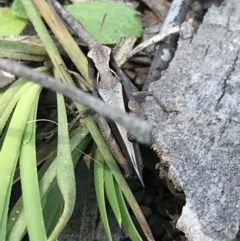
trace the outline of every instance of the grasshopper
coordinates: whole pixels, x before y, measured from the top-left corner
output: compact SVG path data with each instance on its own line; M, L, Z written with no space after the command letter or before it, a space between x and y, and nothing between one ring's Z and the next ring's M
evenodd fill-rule
M116 74L109 66L111 53L111 48L98 44L88 52L88 57L91 58L97 70L96 87L98 94L106 103L122 110L126 111L123 88L120 78ZM111 136L108 140L109 132L109 125L101 119L98 122L103 135L108 145L114 156L118 161L123 168L127 177L131 176L131 167L133 168L143 186L144 184L142 174L142 168L143 166L141 156L139 150L138 144L133 142L129 141L127 130L123 127L117 123L110 123L110 125L114 131L116 137L118 138L116 142ZM117 146L118 142L120 147Z
M93 93L103 99L108 104L127 112L127 109L125 105L124 92L121 80L110 66L110 63L115 62L110 48L102 45L95 41L79 22L75 20L73 16L68 13L59 3L54 0L49 0L57 11L75 31L78 36L87 44L90 50L88 53L88 57L92 60L89 66L90 73L94 68L97 72L95 88ZM144 185L142 174L143 165L138 144L128 140L128 133L126 129L117 123L109 122L109 123L100 116L98 123L103 136L107 144L113 155L123 169L126 177L132 177L134 171L142 184ZM133 105L134 101L132 98L129 103ZM126 96L129 96L129 93L125 93ZM111 130L115 133L113 135ZM114 139L115 136L117 140Z

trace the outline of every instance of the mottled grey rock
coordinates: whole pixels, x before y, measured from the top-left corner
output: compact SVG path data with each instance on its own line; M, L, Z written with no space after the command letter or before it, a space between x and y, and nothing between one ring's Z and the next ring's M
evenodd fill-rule
M172 180L177 189L183 190L186 195L186 204L176 226L184 232L189 241L226 241L235 240L239 229L240 211L240 106L240 63L239 59L240 43L240 5L238 0L231 0L225 6L218 8L212 7L204 18L203 23L195 34L191 37L182 35L178 43L178 49L168 69L163 73L160 80L150 85L150 88L167 109L179 111L166 112L156 101L153 97L147 97L141 109L142 117L151 121L154 127L153 135L154 139L153 147L157 152L161 160L159 167L161 177L165 176Z

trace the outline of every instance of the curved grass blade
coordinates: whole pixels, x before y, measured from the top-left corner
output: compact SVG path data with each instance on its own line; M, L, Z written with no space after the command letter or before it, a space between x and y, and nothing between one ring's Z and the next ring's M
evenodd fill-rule
M4 127L9 117L18 101L21 96L26 92L29 87L33 85L33 83L32 82L28 82L27 80L23 78L20 78L17 80L1 95L0 100L1 105L0 106L0 134ZM48 69L45 67L41 67L36 69L38 71L45 71Z
M46 207L49 211L55 211L49 207L49 208L45 205L50 205L51 201L49 195L51 191L55 188L60 189L56 185L56 172L57 158L55 158L53 162L51 161L52 157L50 156L49 158L52 163L47 170L43 166L39 172L39 177L41 180L39 185L42 202L42 208L45 210ZM21 197L11 212L8 219L7 234L7 241L14 241L21 240L26 231L25 217L22 203L22 199ZM77 163L82 155L82 152L78 151L80 150L84 151L91 139L88 134L88 130L84 126L77 129L72 133L70 143L74 164L75 167ZM49 233L52 226L54 227L57 223L53 221L52 224L49 224L48 229L46 226L46 232ZM59 217L60 216L53 212L52 213L48 213L48 215L53 216ZM56 199L52 200L54 201L56 207ZM44 168L44 172L40 171Z
M57 94L58 114L58 144L57 151L58 149L57 158L58 159L57 166L57 181L64 200L64 208L61 216L58 222L50 236L48 240L56 240L62 230L68 221L74 209L75 202L76 196L76 192L75 177L74 168L72 160L69 140L68 131L68 125L65 106L63 95Z
M50 192L48 196L48 201L44 209L44 213L51 216L53 218L50 220L45 220L48 222L48 226L45 224L47 232L50 234L56 225L62 213L63 201L61 193L57 185L55 185ZM91 140L90 135L89 135L84 138L84 140L77 146L77 148L75 144L76 149L72 150L72 154L72 158L74 166L76 166L82 155L82 152L78 151L80 150L85 150L90 140ZM79 135L79 133L75 133L74 139L75 138L78 143L80 138L80 141L86 133L82 132L81 134L81 129L79 130L78 128L78 132L79 131L81 135ZM58 203L56 203L56 198L60 198ZM71 137L70 143L73 143L73 139ZM87 129L85 127L84 130L88 133ZM55 195L51 195L54 191ZM49 219L48 215L47 217L46 215L47 219ZM71 149L72 149L72 145L71 144Z
M32 87L32 83L28 82L22 78L20 78L14 83L10 86L8 90L4 92L0 99L1 103L0 110L0 133L1 133L4 127L12 112L18 101L25 92L31 85Z

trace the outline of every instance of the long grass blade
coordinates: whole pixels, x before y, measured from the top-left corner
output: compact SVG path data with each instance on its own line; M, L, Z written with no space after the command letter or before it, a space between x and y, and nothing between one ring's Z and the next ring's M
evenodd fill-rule
M71 35L68 30L59 17L56 13L54 9L51 4L46 4L48 3L44 0L33 0L34 4L35 4L45 20L49 26L52 30L55 36L56 36L63 47L86 81L91 85L92 83L91 79L89 78L88 71L88 64L86 56L84 54L78 46L76 42Z
M131 240L138 241L142 241L142 239L137 230L131 218L122 193L121 189L120 189L118 184L115 181L115 188L116 194L118 201L118 205L119 205L122 218L122 224L124 229L130 238Z
M21 180L23 196L23 202L28 231L29 236L31 240L42 241L46 241L46 233L44 224L41 204L41 200L39 190L37 169L36 150L36 146L35 142L36 136L36 122L31 122L26 125L25 133L23 138L23 142L20 155L20 168ZM36 119L37 113L37 109L38 99L40 92L41 88L37 86L35 95L35 99L30 100L33 104L32 112L29 118L30 121Z
M75 201L76 197L76 193L75 176L73 162L72 162L70 146L68 132L68 125L65 106L63 95L57 94L58 114L58 151L57 158L58 156L57 171L57 181L64 200L64 208L61 216L57 224L52 233L49 237L49 241L51 240L55 241L64 227L68 221L74 209Z
M52 157L50 155L49 159L52 163L47 170L43 165L39 172L39 177L41 180L39 185L42 202L42 207L45 213L45 205L48 212L49 217L54 216L59 217L51 207L51 200L49 200L50 196L49 195L54 188L59 189L56 185L56 175L57 157L52 161L51 161ZM21 197L11 212L8 219L7 234L7 241L16 241L21 239L25 233L26 229L25 216L22 201ZM77 129L72 133L70 143L73 158L74 166L76 165L82 155L82 150L83 152L91 139L88 134L88 130L84 126ZM46 228L47 234L56 226L56 222L52 221L53 224L50 223ZM40 171L42 169L46 170L43 172ZM56 199L52 201L56 203ZM50 205L49 209L46 205Z
M105 162L103 158L103 157L98 149L97 150L96 148L94 157L97 161L94 162L94 175L95 187L98 205L102 220L106 233L107 236L109 241L112 241L112 237L110 229L107 215L105 199L104 188L104 168Z
M2 149L0 153L0 197L1 195L0 202L0 240L5 240L7 219L8 203L9 205L10 194L14 173L16 167L17 161L19 154L25 127L31 112L34 103L30 100L33 100L36 94L36 88L38 92L41 87L37 84L33 84L28 90L22 97L19 101L12 116L3 144Z
M118 202L117 195L116 197L115 185L114 183L115 181L111 172L108 166L106 165L104 165L104 170L105 188L106 194L109 202L111 206L118 223L119 223L120 227L122 224L122 219Z

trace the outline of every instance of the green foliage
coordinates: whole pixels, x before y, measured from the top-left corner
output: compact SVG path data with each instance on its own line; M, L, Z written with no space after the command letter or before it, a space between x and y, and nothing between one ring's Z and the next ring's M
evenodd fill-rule
M25 19L29 19L26 11L23 5L21 0L15 0L12 5L11 8L12 13L16 15L17 17Z
M143 218L139 207L124 178L101 135L93 117L87 113L84 117L84 125L80 128L69 138L68 134L66 113L62 96L58 97L58 151L53 152L38 172L36 166L35 123L29 124L28 121L35 119L38 99L41 87L24 79L20 78L7 89L0 97L0 131L2 135L0 139L1 148L0 155L0 240L21 240L27 231L31 240L43 240L47 237L51 240L55 240L64 227L72 213L75 200L74 168L82 155L78 150L84 151L90 140L89 131L100 151L96 158L99 159L98 166L95 165L96 188L102 220L104 220L108 238L111 240L111 234L108 223L105 206L105 198L107 198L120 225L122 225L133 241L142 240L133 225L122 194L122 192L141 225ZM15 0L13 6L13 12L23 18L28 15L44 46L44 57L46 52L51 59L55 69L54 75L64 82L73 85L73 81L64 68L64 63L46 28L45 23L50 27L85 79L88 79L87 60L84 54L79 50L77 45L58 20L52 18L53 14L45 0ZM122 4L94 2L87 4L79 4L84 11L82 22L87 25L85 26L95 38L99 41L99 32L103 16L107 12L107 17L103 27L101 41L105 43L116 43L121 36L128 35L139 37L142 32L141 21L135 15L134 11ZM13 15L8 8L4 14L5 24L0 11L0 30L5 29L4 35L19 34L28 22ZM10 194L13 183L13 176L18 158L20 159L21 171L21 180L23 188L23 195L8 215ZM85 108L81 105L76 103L76 106L80 113ZM95 17L91 20L83 20L88 16ZM21 1L28 14L22 10ZM44 23L41 17L39 10L44 18ZM17 27L13 33L12 27ZM39 70L46 71L46 67ZM76 5L71 5L74 9ZM88 29L88 24L92 26ZM18 56L21 60L23 57Z
M75 178L74 167L71 155L70 144L68 132L68 125L66 112L64 99L61 94L57 94L58 116L58 137L57 158L57 167L56 171L57 175L57 182L63 198L64 200L64 208L58 221L53 231L49 237L49 240L56 240L67 223L71 216L74 209L75 202L76 196L76 191Z
M21 37L23 36L0 36L0 57L14 59L19 59L33 61L37 61L41 62L45 59L47 58L47 53L45 47L40 43L39 39L35 36Z
M19 18L12 13L10 8L0 8L0 36L9 35L18 35L22 32L26 25L28 21L29 20Z
M122 36L127 36L140 37L142 34L142 25L141 21L133 10L122 3L112 3L108 2L94 1L95 2L83 3L78 3L69 5L65 8L77 19L80 20L86 29L95 39L103 44L113 44L117 43ZM107 14L104 22L102 31L100 32L102 21L105 14ZM99 35L101 35L101 39L99 39Z
M129 212L122 194L122 192L119 186L114 179L112 173L107 165L106 165L103 157L99 150L100 149L96 149L94 157L96 161L94 163L94 174L95 186L98 204L103 224L109 241L112 241L112 236L110 230L106 209L105 193L115 215L116 219L120 226L124 226L123 227L130 238L135 241L142 241L142 239L135 227L130 216Z
M112 241L112 237L110 229L107 215L105 198L104 185L104 169L105 163L104 159L98 149L95 152L94 160L95 159L96 160L94 163L94 175L95 187L98 204L99 209L101 217L105 230L107 236L109 241Z
M30 96L26 97L33 105L31 109L31 113L29 117L30 123L27 123L24 133L22 141L21 150L19 160L20 161L21 179L23 198L23 203L26 208L25 209L26 222L28 227L30 240L42 241L46 241L46 233L42 211L40 194L39 190L38 179L37 166L36 149L35 145L36 135L36 122L31 120L36 120L37 112L38 98L40 93L41 87L35 83L27 92L31 92L33 101L31 101ZM37 91L37 93L33 92L33 86ZM36 215L31 215L34 213ZM31 173L31 175L28 174Z

